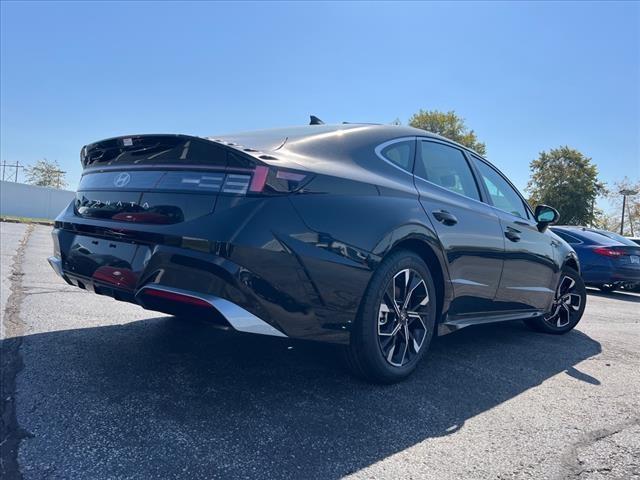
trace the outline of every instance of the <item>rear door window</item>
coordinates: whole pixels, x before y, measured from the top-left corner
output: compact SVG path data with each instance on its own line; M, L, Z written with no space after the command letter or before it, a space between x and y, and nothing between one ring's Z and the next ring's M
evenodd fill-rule
M462 151L456 148L439 143L428 141L420 141L419 154L415 169L415 175L448 190L476 200L480 200L479 191L470 167Z

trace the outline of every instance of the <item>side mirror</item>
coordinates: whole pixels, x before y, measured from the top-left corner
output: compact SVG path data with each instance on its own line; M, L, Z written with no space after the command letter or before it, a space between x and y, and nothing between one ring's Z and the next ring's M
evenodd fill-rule
M542 232L547 228L549 224L555 223L559 220L560 216L557 210L552 207L545 205L538 205L535 209L535 219L538 225L538 229Z

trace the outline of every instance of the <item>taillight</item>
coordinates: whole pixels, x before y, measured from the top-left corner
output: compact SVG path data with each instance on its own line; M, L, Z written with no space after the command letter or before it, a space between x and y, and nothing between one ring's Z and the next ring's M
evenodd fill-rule
M260 192L264 189L269 171L269 167L265 166L256 166L254 172L253 176L249 190L251 192Z
M205 308L211 308L210 304L204 300L194 296L173 292L151 288L146 288L143 292L144 295L174 302Z
M624 255L624 252L615 249L610 247L598 247L593 249L593 252L597 254L609 257L616 258L621 256Z
M260 165L255 167L248 193L261 193L265 194L274 193L291 193L300 189L311 179L311 175L305 173L267 166Z

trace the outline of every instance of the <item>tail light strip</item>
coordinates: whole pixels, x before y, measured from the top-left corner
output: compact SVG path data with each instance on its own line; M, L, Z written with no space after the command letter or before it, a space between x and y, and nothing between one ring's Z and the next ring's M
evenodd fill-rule
M249 175L227 174L222 190L223 193L246 194L249 184L251 178Z
M243 195L249 193L289 193L298 190L311 176L307 174L263 165L259 165L245 172L177 171L142 170L126 171L90 172L84 174L78 187L77 191L138 191L145 190L225 193Z
M615 258L625 255L625 253L624 252L611 247L598 247L593 250L594 253L604 256Z

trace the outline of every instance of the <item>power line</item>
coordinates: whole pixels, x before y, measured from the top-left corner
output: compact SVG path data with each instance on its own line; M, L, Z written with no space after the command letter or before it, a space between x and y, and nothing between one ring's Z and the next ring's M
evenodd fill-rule
M3 160L2 165L2 180L5 181L5 180L9 181L12 176L13 180L16 184L18 181L18 177L19 169L26 169L30 167L21 164L18 160L14 165ZM53 169L49 170L50 175L55 175L55 180L56 188L60 188L63 180L64 176L67 172L59 169ZM7 172L6 169L14 169L13 174L11 171Z
M19 169L24 169L25 167L24 165L20 165L19 161L16 162L15 165L7 163L5 160L2 164L2 179L4 182L5 178L5 171L7 167L15 169L14 182L18 182L18 177Z

